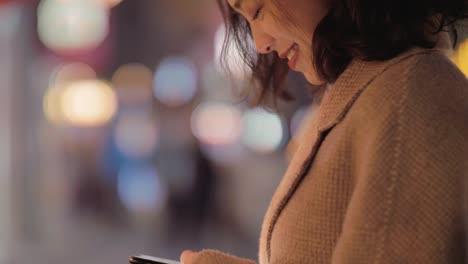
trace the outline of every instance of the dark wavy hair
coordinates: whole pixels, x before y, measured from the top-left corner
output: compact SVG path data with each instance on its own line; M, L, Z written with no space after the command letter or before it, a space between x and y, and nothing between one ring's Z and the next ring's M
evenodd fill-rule
M459 20L468 18L468 0L331 0L331 5L328 13L318 24L312 37L312 45L313 62L319 77L327 83L334 83L354 57L370 61L390 59L413 47L432 48L436 45L435 35L443 31L449 31L456 44L458 36L454 24ZM252 39L252 33L248 22L227 4L227 0L216 0L222 13L226 27L226 37L224 41L221 63L229 73L226 61L229 47L236 46L242 59L252 70L252 79L259 87L258 103L263 101L267 94L282 98L289 98L288 94L283 88L288 71L287 60L280 58L273 53L265 54L256 54Z

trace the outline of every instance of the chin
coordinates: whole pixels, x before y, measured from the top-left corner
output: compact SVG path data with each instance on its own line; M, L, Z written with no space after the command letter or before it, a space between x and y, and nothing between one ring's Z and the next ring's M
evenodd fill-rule
M315 73L304 73L304 75L306 79L311 85L318 86L325 84L325 81L324 81L318 77L319 76Z

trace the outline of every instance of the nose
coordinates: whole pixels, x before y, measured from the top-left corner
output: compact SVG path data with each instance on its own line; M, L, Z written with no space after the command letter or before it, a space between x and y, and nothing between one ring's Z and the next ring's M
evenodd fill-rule
M258 26L255 26L251 25L251 28L252 34L257 52L262 54L266 54L272 51L272 47L274 42L274 38Z

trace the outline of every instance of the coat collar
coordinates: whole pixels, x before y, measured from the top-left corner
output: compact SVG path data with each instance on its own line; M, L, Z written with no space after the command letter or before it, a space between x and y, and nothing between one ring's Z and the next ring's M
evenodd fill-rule
M271 241L275 225L283 210L299 185L308 172L317 152L321 144L329 131L342 120L359 96L372 81L391 66L405 59L418 54L445 51L450 47L450 41L446 35L442 37L435 49L424 49L418 48L410 50L399 56L389 60L376 62L357 60L352 61L334 84L330 86L321 103L317 115L307 127L307 135L303 139L291 161L291 162L272 200L266 215L264 225L266 233L264 248L269 261L271 254Z

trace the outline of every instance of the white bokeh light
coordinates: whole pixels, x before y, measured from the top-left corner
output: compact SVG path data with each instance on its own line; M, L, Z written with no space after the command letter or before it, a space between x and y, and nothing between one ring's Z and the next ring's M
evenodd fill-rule
M37 13L38 23L37 23L39 38L47 47L57 52L65 52L77 50L85 50L97 47L103 41L107 35L109 30L109 10L102 4L95 0L42 0L38 7Z
M285 134L282 119L276 114L268 112L266 110L259 108L255 108L244 113L243 120L243 125L244 127L242 135L242 142L254 151L261 153L269 153L274 151L279 148L284 141Z
M220 103L208 102L210 103L204 103L198 106L193 113L191 119L191 123L192 131L196 138L205 144L210 145L227 145L232 144L239 140L242 127L242 116L240 111L232 106Z
M179 106L188 103L194 96L196 92L197 79L195 66L189 58L180 56L168 57L162 60L155 73L154 80L154 94L157 99L163 103L170 106Z

